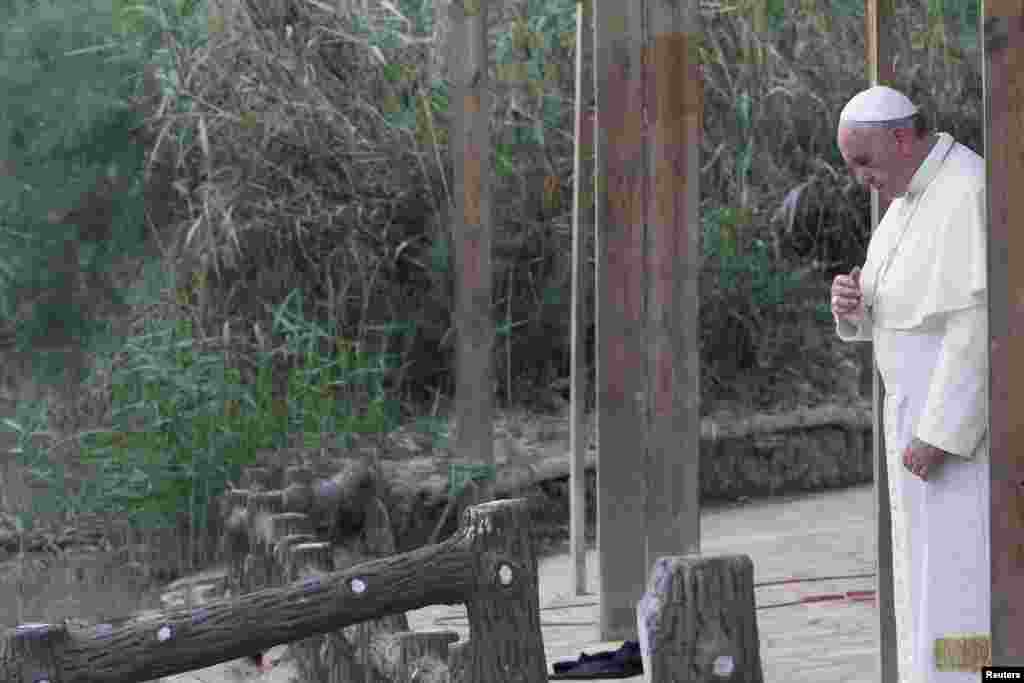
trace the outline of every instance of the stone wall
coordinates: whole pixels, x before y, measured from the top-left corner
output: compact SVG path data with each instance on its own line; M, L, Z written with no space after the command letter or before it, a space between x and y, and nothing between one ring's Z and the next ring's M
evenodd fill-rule
M851 486L873 481L872 431L867 425L857 424L848 426L824 425L749 436L701 440L701 505L736 501L750 498L790 494ZM536 527L542 543L564 538L569 520L569 480L565 477L534 485L525 495L531 502ZM592 539L596 525L596 470L591 467L586 470L586 500L587 536Z
M869 482L873 479L872 447L873 439L871 428L828 425L785 432L701 442L701 498L709 500L722 500L842 487Z
M873 478L872 431L863 418L846 425L828 424L751 435L701 439L701 504L711 504L753 498L845 487L871 482ZM569 523L569 479L564 476L543 481L528 488L522 495L529 500L538 541L543 544L564 539ZM399 529L400 545L406 550L424 544L442 514L444 504L436 503L418 508L409 527ZM586 500L587 536L593 537L596 521L596 469L589 465L586 469ZM455 519L450 519L445 528L445 535L456 530Z

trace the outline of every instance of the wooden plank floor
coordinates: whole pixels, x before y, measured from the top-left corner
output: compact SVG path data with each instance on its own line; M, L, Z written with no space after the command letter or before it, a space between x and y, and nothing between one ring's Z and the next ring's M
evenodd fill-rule
M702 554L750 554L755 566L755 583L795 578L818 578L873 573L874 551L871 485L849 489L705 510L702 514ZM805 682L866 683L876 680L876 613L872 602L830 601L775 607L769 605L796 601L804 597L874 589L874 577L867 577L759 587L756 592L762 660L766 682ZM543 559L540 564L541 622L549 664L588 653L618 648L623 641L603 642L599 640L597 595L572 595L572 567L567 553ZM417 630L453 630L466 639L469 633L464 608L438 606L410 613L410 626ZM588 591L597 592L599 577L596 551L588 552ZM640 676L621 680L642 681Z
M795 578L818 578L873 573L874 556L872 488L868 485L843 490L752 502L741 506L712 508L702 511L702 554L750 554L755 566L755 583ZM774 607L770 605L797 601L803 597L873 589L873 577L757 587L756 595L763 667L767 683L867 683L876 680L876 613L872 602L828 601ZM573 596L571 564L567 552L542 559L539 567L543 633L549 664L564 659L575 659L580 653L619 648L621 642L600 642L598 633L597 554L588 552L588 595ZM165 680L177 683L217 683L242 680L287 683L293 672L286 661L264 674L240 662L231 662ZM411 628L418 631L451 630L468 639L468 624L463 606L436 606L408 613ZM643 681L639 676L623 681Z

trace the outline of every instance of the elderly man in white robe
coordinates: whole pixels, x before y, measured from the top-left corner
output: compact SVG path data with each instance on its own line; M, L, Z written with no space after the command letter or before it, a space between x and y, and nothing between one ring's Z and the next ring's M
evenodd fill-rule
M990 569L986 267L985 164L980 156L945 133L929 132L922 114L903 93L879 85L853 97L840 115L837 144L854 177L892 202L871 238L863 267L835 278L830 294L839 337L847 341L872 341L885 392L883 420L893 525L893 561L900 682L974 683L990 656Z

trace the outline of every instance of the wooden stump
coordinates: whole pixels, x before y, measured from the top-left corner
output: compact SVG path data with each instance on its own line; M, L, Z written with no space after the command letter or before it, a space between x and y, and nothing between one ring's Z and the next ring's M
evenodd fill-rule
M448 661L451 679L451 683L470 683L470 679L467 676L467 669L472 658L472 641L465 641L450 646Z
M296 484L303 485L311 485L314 479L314 474L312 469L308 467L294 465L288 466L285 470L285 487Z
M258 491L249 493L247 511L249 551L243 565L243 576L241 592L250 592L270 587L273 575L272 554L269 541L271 537L271 519L282 512L283 493L279 490L268 492Z
M5 640L0 642L0 680L14 682L25 681L35 683L43 681L56 682L60 680L60 674L55 658L58 649L63 648L67 639L65 626L45 624L24 624L10 630Z
M347 540L343 547L347 558L348 567L368 560L395 555L395 543L388 512L384 502L375 497L367 502L363 515L364 526L359 538ZM387 638L396 634L409 632L407 615L403 612L342 629L352 648L361 653L361 663L382 678L388 680L385 674L373 661L371 655L374 649L374 641L380 637Z
M265 491L271 489L272 473L270 467L247 467L243 473L241 483L241 488L256 491Z
M261 491L251 492L248 498L248 504L247 508L249 527L250 552L259 553L264 552L265 541L269 536L269 521L271 516L283 513L283 493L279 490L266 492Z
M267 567L266 571L270 585L278 585L285 581L284 563L279 562L278 546L284 539L297 536L314 540L312 533L313 529L309 519L306 515L295 513L283 513L269 516L266 528L267 535L262 544L265 554L263 559Z
M377 479L369 465L360 461L352 461L345 464L341 471L327 478L314 481L313 469L303 466L288 466L279 476L271 476L270 468L251 468L247 470L245 480L253 482L253 488L246 497L251 533L258 536L267 532L259 526L265 523L265 514L296 513L309 515L314 528L329 527L329 540L335 541L356 533L364 527L366 507L374 497ZM263 485L276 482L285 487L266 489Z
M448 646L458 640L458 635L453 632L417 632L407 631L390 634L381 634L373 639L369 650L370 660L375 668L390 683L449 683L451 679L448 664Z
M755 605L752 561L745 555L711 557L689 555L678 557L662 557L654 564L646 592L637 606L638 629L646 681L653 683L674 683L685 680L726 682L763 683Z
M471 642L487 645L469 648L470 656L465 672L467 681L504 681L515 680L533 683L547 681L546 657L540 623L537 561L530 533L529 511L525 499L494 501L467 509L463 517L464 532L472 547L475 560L476 590L466 602Z
M364 517L367 506L376 495L376 487L377 481L372 468L364 461L348 461L342 471L329 479L316 482L313 487L313 515L320 519L327 519L329 526L330 541L341 539L358 532L364 525Z
M340 631L304 638L288 646L294 657L299 681L319 681L331 683L361 683L367 679L365 669L357 660L356 653ZM292 582L325 574L335 570L331 543L308 543L291 546L284 572L287 581Z
M283 497L283 509L288 512L294 512L308 514L313 512L314 497L312 485L314 479L312 469L298 466L289 466L285 471Z
M240 593L244 584L244 569L246 557L250 551L248 509L249 490L234 489L228 492L224 500L226 517L223 532L222 553L227 562L227 569L226 586L231 595L236 595Z
M301 533L288 535L281 538L275 543L273 553L275 561L286 581L288 581L289 573L289 567L293 548L299 545L318 543L316 537L310 534Z

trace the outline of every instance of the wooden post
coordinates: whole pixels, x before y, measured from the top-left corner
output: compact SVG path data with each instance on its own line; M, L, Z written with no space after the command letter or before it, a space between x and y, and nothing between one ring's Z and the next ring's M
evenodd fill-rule
M466 603L470 628L471 658L466 664L466 681L517 681L538 683L547 681L547 666L540 622L537 560L530 535L529 513L524 499L511 501L498 501L476 506L465 511L462 525L473 549L476 580L475 588Z
M285 575L282 565L278 562L279 552L278 546L284 539L297 536L312 540L313 529L309 516L299 513L280 513L269 517L265 529L265 536L263 542L259 544L263 551L269 585L277 586L285 581Z
M487 465L493 475L483 482L481 490L484 500L492 500L494 467L493 434L494 373L492 352L494 329L491 313L492 285L492 235L490 139L491 98L488 86L488 63L487 20L489 0L452 0L452 55L458 55L451 67L454 89L454 131L450 137L455 166L455 237L457 361L456 366L456 456L464 462Z
M605 3L595 8L595 65L599 122L597 175L598 273L598 543L601 566L601 638L609 640L630 638L635 631L634 610L645 584L647 569L657 557L694 552L699 548L699 444L698 267L699 143L703 103L700 71L692 43L698 20L697 3L648 0L636 3Z
M887 472L883 417L884 387L875 363L871 345L864 342L861 360L872 368L874 499L876 522L876 565L879 635L879 675L881 683L895 683L898 679L897 637L895 615L892 545L891 505ZM869 77L871 85L888 85L894 88L894 43L892 35L894 17L892 0L867 0L865 14ZM876 228L889 205L872 189L871 196L872 232Z
M227 588L230 595L236 595L244 590L244 571L246 558L250 550L248 531L248 514L247 510L249 491L235 488L228 493L225 503L225 511L226 519L224 524L222 549L227 561Z
M451 678L448 662L448 650L450 645L458 641L458 635L453 632L419 632L405 631L374 637L370 653L376 668L389 683L447 683Z
M660 558L653 567L647 591L637 607L638 620L645 681L652 683L724 680L760 683L764 681L759 651L759 636L756 617L753 563L747 555L704 557L693 556Z
M985 155L987 167L988 257L988 288L990 359L991 573L991 663L1001 666L1024 666L1024 531L1024 434L1014 397L1024 383L1024 346L1019 340L1022 318L1020 303L1024 285L1024 241L1019 227L1024 211L1024 197L1019 190L1024 177L1024 147L1020 127L1024 110L1024 75L1020 69L1024 56L1024 9L1020 2L993 0L982 2L985 110Z
M19 665L8 670L8 674L14 674L1 680L15 682L47 683L61 681L59 666L56 660L58 652L67 645L67 632L65 626L45 624L25 624L15 628L7 640L7 650L5 654Z
M592 55L593 35L593 21L592 0L582 0L577 5L576 58L576 94L573 209L571 349L570 494L570 548L576 595L586 594L586 516L585 498L586 490L585 461L588 443L585 425L586 382L586 332L589 321L588 305L591 288L587 272L587 245L594 228L593 211L594 207L593 174L595 124L592 112L593 82L585 67L588 56Z
M644 270L647 275L646 318L648 362L645 425L647 431L645 525L647 540L645 569L661 557L699 552L700 366L699 349L699 156L703 106L702 76L695 46L699 19L697 0L647 0L650 43L645 49L648 90L645 101L650 130L646 152L648 199Z
M270 469L266 467L254 466L247 467L243 473L241 484L243 488L254 491L264 491L273 488L271 484L272 476Z
M448 651L449 659L449 667L451 675L451 683L471 683L471 679L467 677L467 669L472 659L472 643L469 641L464 641L450 646Z
M339 631L311 636L292 643L290 647L293 653L299 680L308 681L348 681L355 683L366 680L367 672L357 660L356 652L347 641L343 633ZM291 546L285 556L284 572L290 582L316 578L335 570L330 543L305 543Z
M266 544L269 535L268 531L271 517L282 512L282 492L279 490L250 492L248 499L247 515L248 527L248 541L249 552L244 562L243 576L244 581L242 590L246 592L261 589L269 585L272 569Z
M643 591L647 573L645 526L646 475L643 463L648 448L645 429L646 351L643 309L644 285L644 201L646 188L643 113L642 45L645 4L641 2L595 2L595 47L594 60L598 124L596 177L597 271L597 433L597 540L600 569L600 633L603 641L635 638L635 606Z

